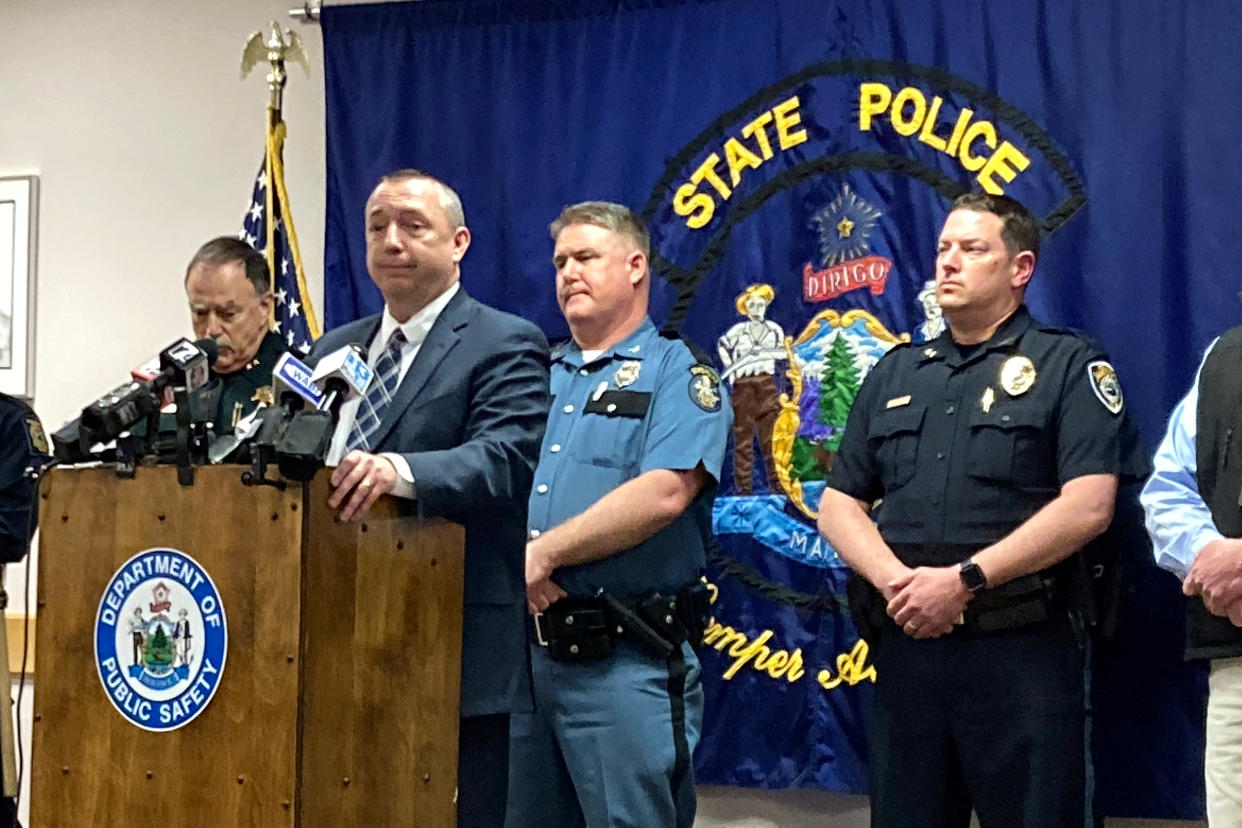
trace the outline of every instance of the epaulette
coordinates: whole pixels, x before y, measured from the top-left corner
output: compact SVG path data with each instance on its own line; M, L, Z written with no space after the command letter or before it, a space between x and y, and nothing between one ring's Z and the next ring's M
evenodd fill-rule
M662 338L674 341L680 341L686 346L697 363L710 366L714 364L713 358L708 353L698 346L692 341L677 331L662 329L658 332Z
M1035 323L1031 326L1036 330L1045 333L1076 336L1081 337L1089 336L1082 330L1070 327L1052 325L1040 322L1042 323Z
M24 415L34 416L33 408L23 399L0 391L0 403L8 404L20 411Z
M892 354L897 353L907 348L929 346L932 341L915 343L910 341L901 341L896 343L880 357L880 361Z
M1100 341L1091 334L1081 329L1037 323L1031 327L1040 332L1054 335L1071 337L1082 341L1091 348L1102 352L1107 351Z

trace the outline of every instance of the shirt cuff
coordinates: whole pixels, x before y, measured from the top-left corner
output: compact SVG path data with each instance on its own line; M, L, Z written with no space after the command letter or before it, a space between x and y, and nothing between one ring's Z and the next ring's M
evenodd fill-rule
M398 478L390 494L396 497L413 500L417 497L415 481L413 474L407 461L402 455L391 452L385 452L377 455L390 461L397 472Z
M1202 550L1210 543L1225 539L1225 536L1213 526L1209 526L1201 529L1195 533L1189 547L1192 552L1191 560L1186 563L1187 571Z

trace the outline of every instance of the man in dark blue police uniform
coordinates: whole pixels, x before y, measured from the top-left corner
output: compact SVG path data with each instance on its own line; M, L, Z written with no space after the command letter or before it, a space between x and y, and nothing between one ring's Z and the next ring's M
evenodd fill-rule
M25 402L0 392L0 563L18 562L26 554L34 527L33 515L36 499L35 480L27 471L40 467L50 459L47 441L39 419Z
M957 198L941 232L936 263L936 294L949 328L930 342L896 347L871 370L855 402L820 508L819 529L866 584L854 589L864 636L872 644L877 676L870 740L872 826L967 826L973 806L985 828L1069 828L1091 824L1084 695L1085 653L1075 554L1110 524L1122 461L1123 397L1115 372L1096 343L1033 321L1022 301L1038 257L1039 225L1025 208L1008 197L970 194Z
M25 402L0 392L0 564L17 562L27 554L37 515L37 496L36 479L32 472L50 460L48 443L39 419ZM0 792L0 826L16 825L16 810L17 780L11 716L6 705L0 727L0 759L3 783ZM0 687L9 688L8 647L4 629L0 626ZM0 609L8 602L5 596Z
M715 370L697 361L683 341L661 337L647 316L649 235L637 217L620 205L592 202L567 207L552 225L558 299L574 340L553 352L551 384L554 399L530 498L526 575L528 598L535 618L531 656L537 712L512 718L509 828L595 826L691 826L696 811L691 756L699 737L703 702L699 663L691 646L701 638L707 608L701 580L711 505L731 425L731 409Z

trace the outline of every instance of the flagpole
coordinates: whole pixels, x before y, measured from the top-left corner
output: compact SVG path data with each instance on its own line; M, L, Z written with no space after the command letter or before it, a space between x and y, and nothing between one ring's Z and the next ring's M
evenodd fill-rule
M299 295L309 333L312 339L319 336L318 322L312 307L284 180L283 147L288 128L283 120L283 93L288 77L285 67L286 58L290 58L301 64L309 76L309 62L304 46L297 34L287 29L282 33L275 21L269 21L270 35L265 42L259 30L251 34L244 47L241 66L241 78L245 78L256 65L266 61L271 69L266 78L269 90L265 135L265 152L264 169L267 185L264 189L265 217L265 240L264 251L275 286L279 267L283 267L276 241L279 222L283 222ZM278 310L273 302L273 322Z
M308 0L299 8L292 8L288 10L288 14L291 18L296 19L303 23L319 23L319 15L322 5L321 0Z
M264 167L268 185L265 191L265 215L270 219L266 223L266 237L264 250L270 274L275 274L277 252L274 245L275 223L270 217L274 215L273 208L274 193L275 189L272 185L274 163L273 140L275 132L275 124L280 118L279 109L275 109L269 104L267 111L267 121L265 133L265 156ZM275 315L275 305L273 304L271 315L274 321Z

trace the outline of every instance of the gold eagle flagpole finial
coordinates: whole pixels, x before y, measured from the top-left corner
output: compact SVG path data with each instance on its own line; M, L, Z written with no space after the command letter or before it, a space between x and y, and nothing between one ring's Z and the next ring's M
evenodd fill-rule
M263 230L265 237L255 247L263 252L274 279L292 265L294 284L289 287L289 318L298 315L300 306L310 339L317 338L319 331L312 307L285 184L283 150L287 127L283 120L283 91L288 79L284 64L289 60L300 63L308 77L310 73L309 59L302 39L290 29L282 30L275 21L269 21L270 34L265 41L262 31L255 31L247 39L243 50L240 75L243 80L262 62L267 62L270 70L266 77L269 89L264 163L255 184L255 198L262 198ZM274 327L277 323L278 309L274 303L272 310ZM283 288L278 294L280 303L285 303L286 292ZM296 344L291 330L287 339L290 348ZM289 259L283 259L281 249L287 249ZM287 248L277 243L278 233Z
M292 60L300 64L309 77L309 60L301 38L289 28L282 33L276 21L269 21L270 35L265 42L262 31L255 31L246 40L241 61L241 78L245 79L255 66L264 61L269 64L270 70L266 78L270 94L269 107L278 117L282 107L283 90L287 81L285 66L286 60Z

